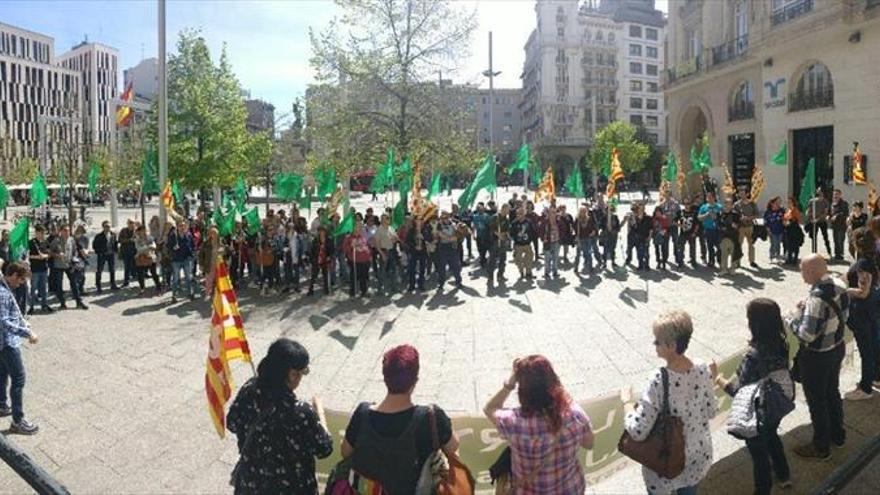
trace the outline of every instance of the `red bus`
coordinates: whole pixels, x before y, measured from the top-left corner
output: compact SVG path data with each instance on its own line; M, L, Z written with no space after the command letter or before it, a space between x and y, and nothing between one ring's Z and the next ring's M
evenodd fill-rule
M368 192L371 183L376 174L373 170L353 173L350 177L350 191Z

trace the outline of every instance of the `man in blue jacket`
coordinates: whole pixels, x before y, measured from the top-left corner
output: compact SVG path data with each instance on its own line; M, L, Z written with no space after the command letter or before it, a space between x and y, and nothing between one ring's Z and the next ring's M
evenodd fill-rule
M195 250L193 237L188 228L186 221L180 220L177 224L176 228L172 227L168 235L166 246L170 253L172 265L172 302L177 302L177 296L180 291L180 272L183 271L186 285L186 292L191 300L194 298L192 275Z
M24 319L12 291L26 283L31 274L28 265L22 262L14 262L9 265L5 279L0 280L0 417L12 415L13 420L9 432L20 434L31 435L37 433L38 427L25 419L23 408L23 391L26 376L20 348L22 338L26 338L31 344L37 343L38 338ZM11 401L11 409L7 401L7 383L11 380L9 394Z

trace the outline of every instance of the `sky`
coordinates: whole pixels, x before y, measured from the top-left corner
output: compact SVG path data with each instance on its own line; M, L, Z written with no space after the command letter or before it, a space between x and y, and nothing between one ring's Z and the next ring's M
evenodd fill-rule
M252 97L269 101L276 106L276 118L288 112L294 99L303 95L314 74L309 64L310 48L308 33L310 27L320 31L338 12L330 0L169 0L167 4L167 42L169 50L173 50L179 30L190 28L200 29L213 55L218 57L224 42L234 71L243 88L250 91ZM135 66L142 58L155 57L158 51L156 2L152 0L106 0L102 1L54 0L0 0L0 21L54 37L56 56L85 39L112 46L120 51L120 70ZM455 0L456 7L476 11L478 23L469 57L459 62L460 68L456 73L443 75L457 83L487 83L479 74L488 67L488 32L493 31L493 66L501 75L494 81L497 88L517 88L521 86L519 78L524 58L523 46L535 25L534 0ZM657 7L665 12L667 0L657 0Z

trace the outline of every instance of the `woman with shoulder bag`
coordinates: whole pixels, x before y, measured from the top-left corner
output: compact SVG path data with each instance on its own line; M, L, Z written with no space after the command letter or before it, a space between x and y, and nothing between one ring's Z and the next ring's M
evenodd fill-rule
M295 494L309 495L318 493L315 471L315 458L324 459L332 453L333 444L320 401L314 397L311 405L299 399L295 393L303 378L309 374L309 353L302 345L289 339L281 338L271 344L267 353L257 368L257 377L249 380L242 386L229 410L227 421L227 429L236 435L240 458L233 472L231 482L236 494Z
M401 345L387 351L383 357L382 370L388 393L379 404L361 403L353 414L347 427L341 449L342 456L354 472L374 486L378 485L382 491L369 492L390 495L411 495L415 493L426 463L436 451L435 445L449 458L456 458L459 441L452 428L450 419L442 409L436 406L417 406L412 401L412 395L418 379L419 365L419 352L411 345Z
M139 294L143 295L145 291L145 277L148 271L153 280L157 295L161 294L162 288L156 269L156 245L152 237L147 235L145 226L141 225L137 227L135 234L135 250L136 248L135 262L140 290Z
M847 284L847 292L849 303L847 324L853 333L861 360L861 377L854 389L844 394L844 398L851 401L867 400L874 397L873 387L880 379L878 372L878 333L878 302L880 295L878 288L878 260L875 235L870 229L862 227L854 230L851 235L851 240L856 252L856 258L843 278Z
M575 494L584 493L586 486L584 474L578 460L580 449L593 449L594 435L589 417L569 396L546 357L539 355L531 355L514 361L511 376L485 406L483 412L496 427L501 438L506 439L510 446L510 474L497 482L496 493L515 493L519 495ZM518 387L519 408L503 408L504 403L512 391Z
M662 415L670 415L679 419L683 425L684 447L684 469L672 478L666 478L643 465L643 475L648 494L696 495L698 483L704 478L712 464L712 439L709 423L717 411L717 402L713 388L713 376L716 372L715 365L691 361L685 354L693 332L693 323L688 313L678 310L659 315L653 323L654 344L657 355L666 361L666 365L655 372L648 386L635 408L629 411L625 419L625 434L635 442L646 441Z
M788 347L785 338L784 326L779 306L774 301L764 298L752 299L747 308L747 313L750 336L748 351L738 366L735 377L730 381L716 375L715 383L733 398L741 388L763 380L773 380L774 371L788 375ZM771 494L773 475L781 487L787 488L792 486L789 466L782 442L778 435L779 417L765 422L759 421L757 436L745 439L746 446L752 458L755 495L766 495ZM785 394L792 393L788 400L793 400L794 384L788 376L784 383L776 383Z

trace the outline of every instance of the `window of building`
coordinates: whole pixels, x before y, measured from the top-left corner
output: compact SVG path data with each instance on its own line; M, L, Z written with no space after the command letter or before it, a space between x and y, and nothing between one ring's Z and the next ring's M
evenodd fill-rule
M834 93L832 77L827 67L824 64L816 62L809 66L800 76L797 83L795 91L789 98L789 109L793 111L804 110L815 108L820 108L833 106Z
M648 133L647 136L648 140L652 143L657 145L659 138L658 134L654 133Z
M657 127L658 125L658 116L649 115L645 117L646 126L649 127Z
M631 80L630 83L630 91L639 92L643 90L643 86L642 81L638 80Z
M631 97L630 100L630 108L635 109L640 109L643 107L643 103L642 98L636 97Z
M638 44L629 44L629 55L632 56L641 56L642 54L642 46Z
M646 67L646 74L648 75L652 75L656 76L658 73L658 67L657 65L647 64Z
M562 28L561 26L557 28L557 36L560 38L564 38L565 34L565 30L563 26Z
M658 100L656 99L646 99L646 108L650 110L657 110L658 108Z
M613 43L615 39L615 37L614 33L609 32L607 39L609 43Z
M658 48L656 47L647 46L646 49L646 56L649 58L657 59L658 57Z
M750 81L744 81L736 87L731 98L729 110L729 121L734 121L754 118L754 106L752 88Z
M634 125L639 126L643 125L643 119L642 115L635 114L631 114L633 115L630 115L630 123Z
M642 29L640 26L634 25L630 25L629 28L629 33L630 37L639 38L643 37L642 36Z
M646 28L645 32L645 36L647 40L657 41L658 39L658 30L654 28Z
M702 51L700 36L696 30L686 30L685 35L686 42L685 49L686 47L685 59L693 59L700 55L701 49Z
M650 93L658 93L659 91L659 84L656 82L647 82L647 91Z
M629 69L630 73L635 74L642 74L642 64L637 62L630 62L630 66Z

